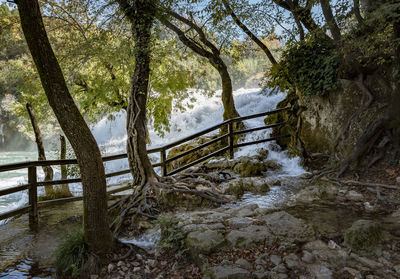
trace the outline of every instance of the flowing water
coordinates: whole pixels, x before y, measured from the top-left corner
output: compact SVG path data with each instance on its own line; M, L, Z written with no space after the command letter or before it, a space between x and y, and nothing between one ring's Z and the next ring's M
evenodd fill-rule
M170 119L170 131L163 137L159 136L153 128L149 130L151 142L148 148L161 146L199 131L222 121L223 108L222 108L220 92L211 97L204 95L199 92L193 92L194 101L192 103L192 107L184 112L174 111ZM120 154L126 152L125 112L111 114L112 121L108 116L92 127L92 131L104 155ZM273 110L279 102L286 96L282 93L271 95L256 88L254 89L241 89L234 92L236 107L240 115L244 116ZM291 158L284 152L279 150L274 142L270 142L241 148L235 153L235 156L253 156L259 148L265 148L269 150L269 159L278 161L283 167L281 171L269 174L276 177L295 177L305 173L299 162L299 158ZM264 207L283 200L290 195L290 191L282 190L278 187L273 187L270 193L264 196L247 194L240 203L254 202ZM20 192L0 198L0 213L23 206L27 201L27 192ZM0 190L26 182L27 178L27 170L21 170L12 172L0 173ZM0 152L0 164L5 164L36 159L36 152ZM117 171L128 168L128 160L124 159L105 163L106 172ZM35 267L31 263L29 258L20 263L21 268L16 267L17 271L25 270L12 278L29 278L29 272ZM263 130L247 134L243 141L252 141L267 138L271 132ZM158 236L156 231L149 236L145 236L141 239L125 241L135 241L146 246L153 245ZM248 128L263 126L264 117L244 121ZM107 180L109 184L119 183L131 179L130 174ZM79 183L71 185L73 194L78 194L82 191ZM0 258L10 252L0 249ZM56 168L55 178L60 178L59 172ZM160 159L155 155L151 159L155 162ZM39 178L43 177L42 171L38 169ZM5 225L0 223L0 232ZM0 273L0 278L3 278L4 273Z

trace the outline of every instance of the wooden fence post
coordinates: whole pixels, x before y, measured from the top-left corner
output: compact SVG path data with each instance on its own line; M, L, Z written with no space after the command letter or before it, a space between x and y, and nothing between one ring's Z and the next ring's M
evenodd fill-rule
M233 121L231 121L230 123L229 121L228 127L229 139L228 144L229 142L229 147L230 159L234 159L234 136L233 125Z
M29 203L30 207L29 216L29 225L31 229L35 229L38 223L38 207L37 198L38 200L37 193L37 174L36 167L31 165L28 169L29 197Z
M161 173L162 177L168 176L167 175L167 166L165 160L166 162L166 150L164 149L163 148L160 152L161 162Z

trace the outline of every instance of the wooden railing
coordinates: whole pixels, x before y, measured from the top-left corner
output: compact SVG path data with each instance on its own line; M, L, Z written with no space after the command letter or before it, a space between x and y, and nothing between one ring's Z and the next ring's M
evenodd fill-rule
M155 167L161 167L161 175L164 176L175 174L211 158L222 154L229 151L230 158L234 158L234 149L245 146L267 142L283 137L289 136L285 135L255 141L236 144L234 142L235 135L239 135L261 130L264 130L282 125L285 123L277 123L254 128L236 131L234 129L234 123L241 121L265 116L278 113L288 109L288 107L267 112L231 119L161 147L149 149L147 154L160 153L160 162L152 165ZM37 168L45 166L56 166L76 164L78 163L76 159L68 159L64 160L57 160L35 161L24 162L5 165L0 165L0 172L12 171L20 169L28 169L28 183L23 185L0 190L0 197L22 191L28 190L29 204L23 207L0 214L0 221L20 214L29 213L29 224L34 227L38 222L38 209L46 206L68 202L82 200L82 196L43 201L38 201L37 187L42 186L49 186L82 182L81 178L77 178L46 181L38 181L37 176ZM168 172L168 164L174 161L208 146L215 143L225 140L227 137L228 141L226 146L185 165ZM228 131L227 133L171 158L167 158L167 150L214 131L218 129ZM127 158L127 154L116 155L103 157L103 162L113 161ZM105 174L107 178L128 174L130 169ZM132 186L124 186L106 192L110 195L130 189Z

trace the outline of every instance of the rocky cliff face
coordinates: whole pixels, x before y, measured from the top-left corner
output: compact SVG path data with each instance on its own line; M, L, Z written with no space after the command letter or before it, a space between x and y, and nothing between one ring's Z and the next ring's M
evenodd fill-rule
M341 89L330 93L325 97L317 97L311 98L303 96L299 91L290 95L278 105L280 107L291 106L292 110L282 114L276 119L267 118L264 122L287 121L289 125L274 133L282 133L283 129L290 130L292 135L291 139L286 141L280 141L279 144L289 149L292 153L300 155L306 151L308 154L319 153L334 155L340 158L345 158L352 152L358 140L368 128L373 121L383 116L387 111L392 92L391 85L378 76L372 75L367 78L364 83L373 95L374 100L370 106L366 109L362 109L362 104L366 101L367 97L355 82L346 80L341 80Z

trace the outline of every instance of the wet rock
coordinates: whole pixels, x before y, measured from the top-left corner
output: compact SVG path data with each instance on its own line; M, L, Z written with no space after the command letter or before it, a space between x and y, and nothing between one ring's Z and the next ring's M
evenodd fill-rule
M289 242L304 241L308 241L314 239L314 232L311 226L305 223L304 221L293 216L284 211L280 211L267 215L262 218L266 223L267 226L274 235L281 240Z
M241 197L244 193L249 192L262 194L268 192L270 189L268 181L267 182L265 178L250 177L246 178L237 178L232 180L228 183L224 184L221 188L222 193L234 195L237 198Z
M353 190L351 190L347 192L346 197L348 199L352 201L361 201L365 198L364 197L361 193L359 193Z
M270 260L275 266L279 265L282 261L281 257L277 255L271 255L269 259L270 259Z
M218 266L210 268L206 274L207 275L214 279L248 279L252 277L250 272L242 268L241 268L234 266Z
M231 231L227 234L226 239L228 242L230 247L243 248L250 248L255 247L259 245L266 244L272 244L276 239L271 233L267 227L263 226L259 226L251 225L251 226L244 228L240 230L235 230Z
M377 246L381 242L383 238L382 228L378 223L368 220L359 220L354 222L350 228L345 232L345 245L353 250L357 251L364 250L371 250Z
M238 259L235 263L235 265L239 266L239 267L249 270L253 268L251 267L253 267L251 263L250 264L247 260L240 258L242 259Z
M315 264L313 265L311 265L307 268L309 272L314 278L319 279L333 279L332 271L327 267L323 265Z
M186 244L189 249L193 255L202 254L208 254L213 251L219 248L224 241L224 238L222 234L215 231L210 230L202 232L197 231L189 233L186 239Z
M233 168L234 173L238 174L242 177L254 177L263 175L263 173L269 170L277 170L281 169L282 166L278 163L274 161L270 160L267 160L262 162L246 157L242 157L239 163L235 165L234 170Z

